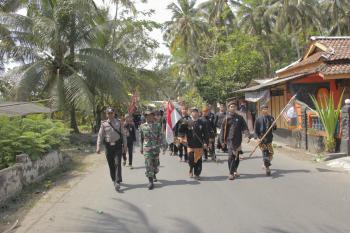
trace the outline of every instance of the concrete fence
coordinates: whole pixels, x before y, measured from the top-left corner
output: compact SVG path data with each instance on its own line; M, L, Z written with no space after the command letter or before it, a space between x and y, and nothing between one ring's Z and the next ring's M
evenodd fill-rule
M38 160L32 161L27 154L21 154L16 156L16 164L6 169L0 170L0 203L4 201L18 192L22 190L23 187L34 182L42 180L46 175L54 170L63 164L63 158L61 153L57 151L54 151L47 154Z

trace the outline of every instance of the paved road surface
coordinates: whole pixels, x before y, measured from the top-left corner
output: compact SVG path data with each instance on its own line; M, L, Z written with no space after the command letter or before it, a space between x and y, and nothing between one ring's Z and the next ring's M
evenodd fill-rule
M220 156L221 163L208 162L203 165L202 181L194 181L188 177L188 164L178 162L177 158L167 155L161 156L160 181L152 191L147 190L142 156L137 152L133 170L124 169L124 185L121 193L116 193L109 178L104 156L96 155L94 168L84 176L73 178L69 183L57 187L45 196L30 212L21 224L18 233L27 232L33 233L42 232L49 233L70 232L127 233L151 232L168 233L293 233L301 232L310 233L350 233L350 174L335 170L330 170L322 165L309 162L296 160L285 155L277 155L273 163L273 172L271 177L266 177L262 172L260 153L256 153L251 159L243 161L240 166L241 178L234 181L227 180L227 169L226 156ZM247 152L252 148L246 147Z

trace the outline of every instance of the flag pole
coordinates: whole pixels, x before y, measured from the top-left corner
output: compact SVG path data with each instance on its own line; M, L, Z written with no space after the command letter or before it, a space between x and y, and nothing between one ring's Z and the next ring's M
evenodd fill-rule
M255 147L248 157L250 157L254 154L256 150L262 142L266 137L269 132L270 132L277 122L282 115L285 111L288 106L289 106L292 101L294 101L297 95L296 93L289 101L287 104L279 114L277 117L266 132L263 136L259 141L259 142Z

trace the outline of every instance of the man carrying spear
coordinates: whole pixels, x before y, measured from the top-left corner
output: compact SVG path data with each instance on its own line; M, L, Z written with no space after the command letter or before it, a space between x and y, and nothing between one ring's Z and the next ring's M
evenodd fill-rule
M268 113L268 106L266 105L262 105L261 107L262 115L256 120L255 125L255 139L258 138L260 139L259 147L262 152L263 158L264 167L266 170L266 175L269 176L271 175L271 171L270 168L274 153L272 145L273 135L272 131L277 129L276 123L275 125L274 123L275 119L270 115ZM272 126L272 130L267 130ZM266 134L264 138L262 137Z

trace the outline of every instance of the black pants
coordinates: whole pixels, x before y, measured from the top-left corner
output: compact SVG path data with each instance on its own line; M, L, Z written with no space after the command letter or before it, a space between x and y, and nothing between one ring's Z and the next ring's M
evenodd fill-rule
M170 150L172 151L174 155L178 153L178 147L173 143L172 142L169 146Z
M228 166L230 174L232 174L232 175L236 172L237 172L238 167L240 162L239 155L239 153L232 151L229 152L228 162Z
M113 182L122 182L122 168L121 164L122 152L122 146L119 144L112 146L108 144L106 144L106 157L108 162L110 173L111 178Z
M188 158L188 160L190 168L190 173L194 172L195 177L196 176L200 176L202 169L202 158L197 161L197 163L195 163L194 158L194 152L190 152Z
M208 157L208 153L211 157L215 158L215 138L211 138L208 143L208 147L209 147L208 149L204 149L204 154L206 160Z
M134 142L132 141L128 141L127 143L128 151L129 159L129 163L130 167L132 165L133 157L133 146ZM126 151L124 155L123 153L123 160L125 161L127 160L126 153Z
M179 157L182 159L184 156L184 160L187 161L188 159L188 157L187 146L186 146L182 144L180 144L178 149L179 151Z
M220 135L217 139L217 149L221 149L223 152L227 152L228 151L227 146L228 145L223 146L221 142Z

